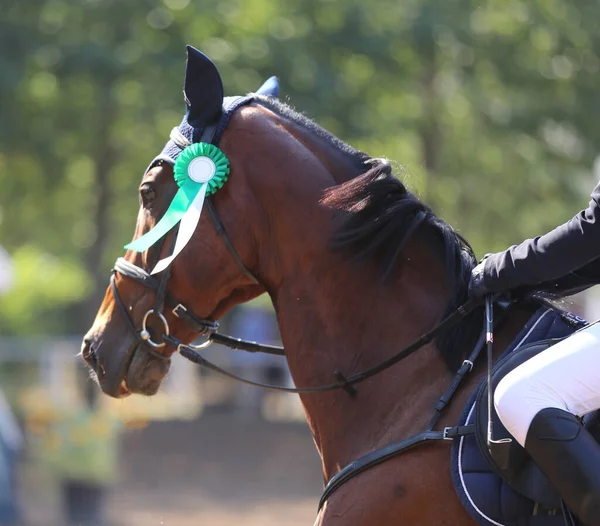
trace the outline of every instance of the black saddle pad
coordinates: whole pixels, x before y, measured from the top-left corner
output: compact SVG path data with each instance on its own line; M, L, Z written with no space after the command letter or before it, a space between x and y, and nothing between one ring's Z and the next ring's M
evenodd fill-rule
M452 477L457 494L474 519L482 526L564 526L559 500L549 483L514 439L510 446L519 448L510 452L492 456L487 447L487 377L480 384L470 398L457 425L476 424L477 430L475 435L466 436L455 441L452 450ZM586 325L586 321L573 315L552 309L542 308L530 319L500 359L493 372L493 386L513 367L501 368L510 361L515 366ZM493 439L512 438L496 418L493 427ZM539 491L529 492L529 486L539 484ZM596 429L600 426L591 416L588 421L596 423ZM521 357L520 361L508 357L513 355Z
M546 509L555 509L560 508L560 497L540 470L527 453L505 428L499 419L497 412L492 403L492 439L499 442L487 444L488 420L488 384L486 379L479 390L476 400L475 413L476 439L481 452L492 468L516 491L529 499L541 503ZM506 356L495 365L492 374L492 394L501 380L516 367L565 338L556 338L528 344L518 349Z
M529 499L539 503L548 509L556 509L561 507L561 499L559 495L525 450L510 434L502 424L492 403L492 443L487 444L488 416L488 384L486 378L480 388L476 399L475 414L476 437L480 450L495 471L516 491ZM504 356L494 367L492 371L492 394L499 382L512 370L565 338L569 335L559 338L553 338L527 344ZM584 425L593 433L598 432L598 411L585 416Z

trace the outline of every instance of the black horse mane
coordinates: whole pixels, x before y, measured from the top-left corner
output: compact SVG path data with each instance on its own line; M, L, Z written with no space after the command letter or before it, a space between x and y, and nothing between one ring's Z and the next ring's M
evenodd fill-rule
M259 102L279 115L288 118L310 130L339 151L343 152L355 160L358 176L329 190L322 201L325 205L344 211L344 219L332 241L332 247L342 251L358 262L374 258L382 267L382 279L386 279L398 267L398 260L403 248L419 228L433 233L434 249L441 252L452 293L444 315L448 315L467 300L470 274L476 263L476 258L468 242L449 225L435 215L431 209L408 190L400 180L393 176L391 165L385 160L371 158L366 154L352 148L313 122L276 99L260 97ZM436 339L436 345L447 365L455 372L466 355L474 346L481 329L482 317L481 309L477 309L464 321Z
M406 244L418 230L427 231L433 248L444 258L444 266L451 290L451 297L445 311L444 317L450 314L467 300L471 272L477 261L469 243L449 225L434 214L432 209L407 190L401 181L392 175L391 166L386 161L374 160L372 168L365 173L341 185L329 190L324 199L326 205L346 211L346 218L334 236L333 246L349 254L357 261L375 259L381 266L383 280L389 277L398 266L399 257ZM452 370L456 370L468 352L472 350L482 326L482 309L477 309L461 323L436 339L436 344L443 358Z

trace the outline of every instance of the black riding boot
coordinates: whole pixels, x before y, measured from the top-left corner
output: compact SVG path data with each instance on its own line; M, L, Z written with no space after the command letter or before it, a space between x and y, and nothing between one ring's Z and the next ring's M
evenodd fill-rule
M528 431L525 447L527 451L561 496L567 505L585 526L600 526L600 446L572 413L555 408L548 408L539 412L534 418Z

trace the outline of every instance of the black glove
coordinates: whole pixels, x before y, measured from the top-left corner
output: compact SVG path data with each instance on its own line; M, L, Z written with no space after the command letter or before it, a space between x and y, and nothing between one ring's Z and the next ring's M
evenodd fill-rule
M484 274L485 256L483 260L472 270L469 285L468 292L469 298L473 298L482 299L489 291L485 285L484 280Z
M484 272L485 260L493 253L486 253L476 266L475 266L471 272L471 276L468 291L469 298L483 299L486 294L491 293L489 291L484 283Z
M582 291L594 285L599 283L600 279L595 274L588 276L580 269L558 279L546 282L519 286L503 292L502 295L515 300L521 300L536 293L547 293L557 297L561 297L571 295ZM471 271L471 275L468 292L470 298L483 299L485 295L491 292L486 286L484 282L484 271L485 261L491 254L486 254L475 268Z

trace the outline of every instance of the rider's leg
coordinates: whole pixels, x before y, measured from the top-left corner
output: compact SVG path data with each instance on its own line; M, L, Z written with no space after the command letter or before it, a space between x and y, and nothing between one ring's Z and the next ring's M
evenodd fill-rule
M495 407L504 426L527 451L559 492L567 504L586 526L600 526L600 447L573 415L581 416L600 407L600 323L596 323L549 348L510 372L499 384L494 395Z

